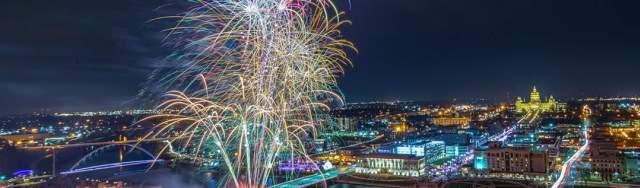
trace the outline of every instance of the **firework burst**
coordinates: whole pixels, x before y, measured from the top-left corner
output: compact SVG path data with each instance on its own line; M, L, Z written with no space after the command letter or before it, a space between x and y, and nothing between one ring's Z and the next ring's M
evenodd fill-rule
M161 79L162 84L169 87L182 87L181 91L172 91L167 94L170 98L157 107L165 113L145 118L163 120L145 138L160 138L165 137L188 138L180 143L194 149L195 156L214 156L223 161L227 174L223 185L239 187L264 187L277 162L298 159L308 159L309 138L313 138L325 119L325 114L330 107L329 103L342 103L342 98L338 91L336 77L343 72L342 66L351 64L345 49L355 49L350 42L340 38L339 26L350 22L339 19L341 14L331 0L201 0L182 16L172 17L179 20L175 27L168 29L167 41L178 50L171 56L181 64Z

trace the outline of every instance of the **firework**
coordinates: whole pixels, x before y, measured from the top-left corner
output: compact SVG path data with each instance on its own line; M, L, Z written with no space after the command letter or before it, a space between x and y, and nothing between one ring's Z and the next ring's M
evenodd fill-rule
M180 87L181 91L171 91L167 95L171 98L158 106L165 113L145 118L163 120L145 138L171 137L171 142L177 142L177 138L188 138L180 144L193 149L195 156L214 156L222 160L226 171L225 185L239 187L265 187L274 167L281 161L309 160L307 153L309 138L313 138L325 119L325 114L330 107L329 103L342 103L335 78L343 72L342 66L351 64L345 50L354 49L351 42L341 39L339 27L350 22L339 19L341 14L331 0L202 0L182 16L170 17L180 19L175 27L168 29L167 42L177 48L172 56L180 63L176 68L161 79L162 84L169 87Z

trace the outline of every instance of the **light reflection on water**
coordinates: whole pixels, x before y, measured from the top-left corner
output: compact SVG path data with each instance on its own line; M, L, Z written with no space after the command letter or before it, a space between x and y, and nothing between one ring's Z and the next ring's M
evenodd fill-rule
M67 176L73 178L77 177L82 179L87 178L106 180L121 180L132 183L142 185L160 185L164 187L202 187L200 182L193 179L198 175L195 171L181 172L169 168L161 167L157 164L151 171L147 171L147 165L141 165L139 166L131 166L71 175ZM47 150L35 150L11 149L9 150L0 150L0 175L5 175L9 176L17 170L32 169L36 175L46 174L51 174L52 166L52 155ZM122 148L118 145L113 148L97 153L96 157L91 157L86 163L81 163L78 168L116 162L120 162L121 159L125 161L148 159L150 157L142 152L131 151L127 148ZM99 147L88 148L66 148L56 152L56 172L67 171L84 156ZM145 148L152 153L154 153L153 149Z
M7 149L0 151L0 174L9 175L16 171L20 170L29 169L34 170L34 174L51 174L53 168L51 152L44 149L33 149L29 150L23 149ZM110 163L117 162L121 162L124 160L140 160L150 158L144 154L144 153L123 148L119 146L114 146L114 148L100 152L83 163L79 166L87 166ZM68 170L85 155L98 147L87 147L85 148L67 148L56 151L56 171L58 172Z

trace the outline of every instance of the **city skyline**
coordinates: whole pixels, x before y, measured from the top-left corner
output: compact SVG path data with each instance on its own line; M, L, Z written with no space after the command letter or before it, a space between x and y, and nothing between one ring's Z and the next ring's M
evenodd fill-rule
M536 85L545 95L552 94L557 97L575 97L595 95L628 96L640 94L633 71L640 68L633 50L640 46L640 36L635 36L640 27L633 19L638 14L632 8L637 2L628 1L610 2L574 2L532 1L507 3L458 1L398 1L394 2L353 0L346 16L354 24L343 28L345 37L355 43L360 53L352 55L355 67L348 67L345 75L340 78L339 83L348 103L375 100L440 100L480 98L499 100L527 94L532 85ZM167 48L162 46L164 24L148 23L154 18L173 14L181 6L169 1L137 2L124 1L94 2L71 1L57 2L1 2L5 15L0 20L13 26L0 32L0 60L4 65L0 75L0 103L9 106L1 109L0 114L26 113L48 109L55 111L76 111L111 110L130 106L146 80L146 76L167 54ZM339 2L344 7L346 2Z
M639 1L555 0L488 1L456 0L130 0L89 1L75 0L53 1L22 0L0 2L0 21L4 26L0 35L0 187L155 188L159 187L256 188L324 187L329 188L366 187L414 188L485 187L640 187L640 88L638 82L640 34Z

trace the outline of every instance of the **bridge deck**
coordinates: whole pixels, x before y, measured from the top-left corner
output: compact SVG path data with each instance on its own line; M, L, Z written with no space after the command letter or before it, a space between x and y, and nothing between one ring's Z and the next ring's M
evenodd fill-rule
M332 179L344 174L350 173L354 170L347 168L345 169L336 169L324 172L323 174L318 173L293 180L272 186L272 188L298 188L312 185L323 182L324 181Z

